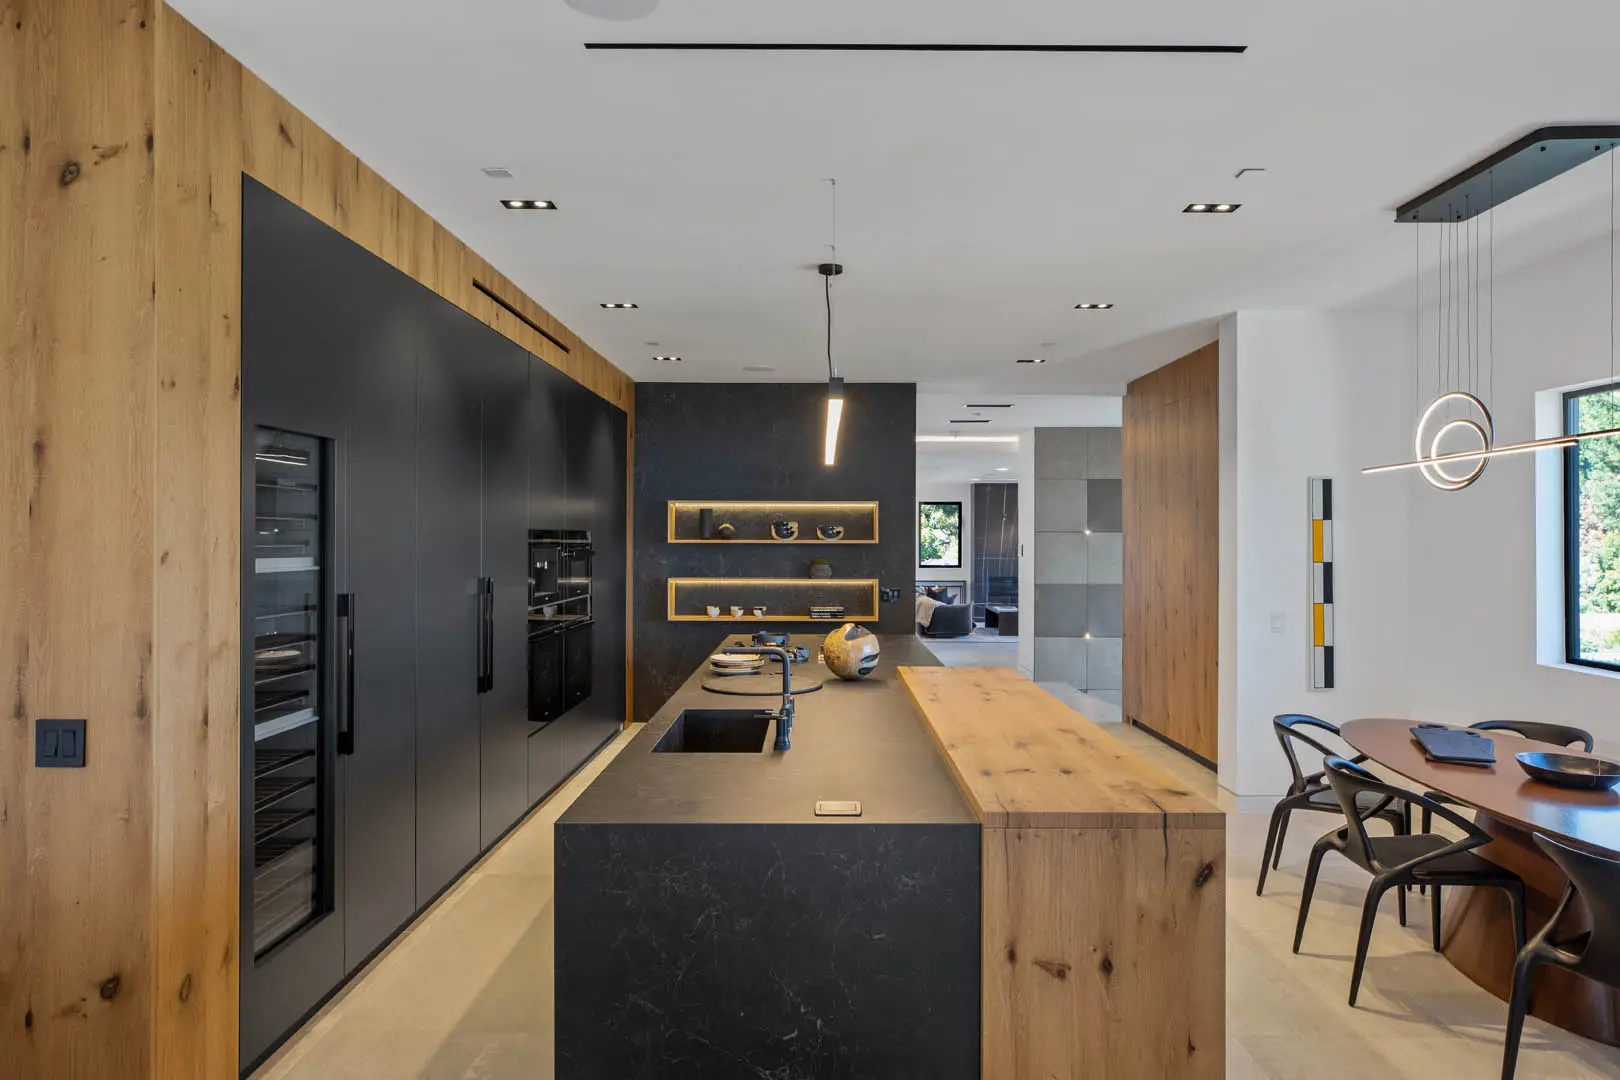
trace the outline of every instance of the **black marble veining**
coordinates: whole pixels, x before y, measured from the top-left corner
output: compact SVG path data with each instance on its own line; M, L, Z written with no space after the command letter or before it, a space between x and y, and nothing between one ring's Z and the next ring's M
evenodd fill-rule
M638 383L636 388L634 505L635 649L635 714L644 720L685 680L714 639L714 625L668 621L666 581L669 577L807 577L810 559L827 558L836 578L871 578L899 591L901 600L880 605L877 621L861 620L876 633L907 633L911 628L916 536L915 473L916 389L911 383L848 383L837 465L823 464L826 383ZM879 544L668 544L669 500L878 501ZM753 596L748 603L782 604ZM800 528L810 530L816 522L806 519Z
M556 825L556 1074L559 1080L863 1078L949 1080L979 1075L980 945L980 835L978 826L896 679L895 665L934 663L913 638L883 637L884 661L873 681L830 684L799 700L793 749L784 753L654 754L651 749L682 708L755 707L754 699L725 698L701 690L700 668ZM859 799L865 815L859 818L816 818L816 799Z

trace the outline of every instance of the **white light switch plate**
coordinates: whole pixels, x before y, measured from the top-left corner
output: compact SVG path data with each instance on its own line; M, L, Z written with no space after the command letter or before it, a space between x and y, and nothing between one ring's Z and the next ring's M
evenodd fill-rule
M1285 613L1279 612L1272 612L1270 615L1270 629L1272 634L1282 634L1286 632L1286 617Z

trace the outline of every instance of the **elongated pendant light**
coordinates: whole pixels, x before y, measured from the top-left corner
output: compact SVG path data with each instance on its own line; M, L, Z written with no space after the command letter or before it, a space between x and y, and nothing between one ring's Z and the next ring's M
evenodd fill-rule
M1495 444L1493 421L1481 383L1494 388L1494 207L1572 167L1589 154L1607 154L1610 159L1610 291L1611 383L1615 373L1615 148L1620 145L1620 127L1541 129L1397 210L1397 220L1415 225L1429 220L1441 224L1439 270L1441 281L1437 324L1435 375L1437 394L1416 422L1413 459L1361 469L1367 475L1415 469L1433 488L1456 492L1474 484L1494 457L1554 449L1567 449L1585 441L1620 437L1620 428L1557 435L1504 445ZM1490 316L1488 327L1481 327L1479 216L1484 212L1490 214L1489 265L1486 274ZM1535 163L1510 170L1512 182L1497 190L1495 166L1518 157ZM1445 453L1442 442L1454 432L1477 444L1477 448ZM1481 365L1481 344L1488 346L1487 365ZM1414 315L1421 321L1421 294ZM1415 354L1415 364L1420 366L1421 345ZM1415 279L1421 291L1420 266Z
M824 293L826 309L826 344L829 378L826 406L824 463L827 467L836 465L838 438L844 407L844 380L836 374L832 352L832 307L830 287L832 278L843 273L843 266L836 261L836 179L828 179L832 196L832 253L835 261L819 264L818 271L824 278Z

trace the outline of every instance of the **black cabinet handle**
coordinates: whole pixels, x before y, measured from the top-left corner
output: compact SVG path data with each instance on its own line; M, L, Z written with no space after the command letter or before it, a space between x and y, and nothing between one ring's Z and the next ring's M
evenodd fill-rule
M489 577L479 578L478 593L479 599L478 656L477 692L481 694L490 692L494 686L494 610L493 579Z
M352 755L354 751L354 683L355 597L351 592L337 595L337 616L340 626L338 649L339 669L337 683L338 708L337 713L337 752L341 755Z

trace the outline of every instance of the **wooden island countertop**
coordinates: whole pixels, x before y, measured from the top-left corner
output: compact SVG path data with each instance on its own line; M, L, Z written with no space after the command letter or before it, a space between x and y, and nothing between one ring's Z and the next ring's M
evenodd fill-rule
M983 828L982 1076L987 1080L1087 1077L1211 1080L1225 1076L1225 816L1218 808L1011 668L901 668L900 680Z

